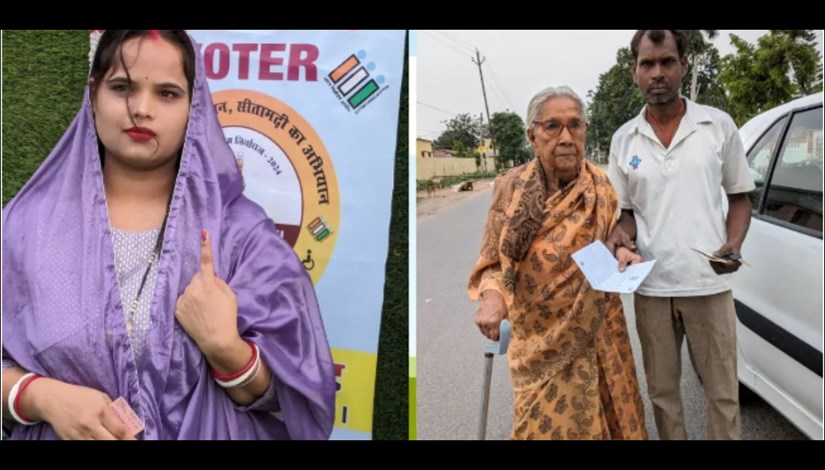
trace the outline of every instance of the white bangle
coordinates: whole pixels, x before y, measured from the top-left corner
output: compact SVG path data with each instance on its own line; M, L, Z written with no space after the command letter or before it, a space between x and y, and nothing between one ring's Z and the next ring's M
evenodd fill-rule
M220 387L228 389L247 384L254 376L257 372L260 365L261 358L260 357L260 352L258 346L253 343L255 349L256 361L254 365L244 374L230 381L223 381L216 378L214 379Z
M256 361L255 365L253 366L254 370L254 373L245 381L238 385L238 387L243 387L249 384L254 381L258 374L261 368L262 368L260 356L259 356Z
M15 409L14 405L19 391L19 387L21 383L30 377L38 374L31 373L24 374L13 386L9 394L7 406L9 411L11 415L17 423L30 426L31 425L37 424L37 422L29 421L25 420L19 416Z

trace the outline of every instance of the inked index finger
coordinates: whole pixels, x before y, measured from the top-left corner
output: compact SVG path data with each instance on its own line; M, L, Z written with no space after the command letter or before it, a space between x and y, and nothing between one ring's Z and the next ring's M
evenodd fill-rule
M206 230L204 228L201 232L201 273L208 279L214 278L214 267L212 250L211 245L211 238Z

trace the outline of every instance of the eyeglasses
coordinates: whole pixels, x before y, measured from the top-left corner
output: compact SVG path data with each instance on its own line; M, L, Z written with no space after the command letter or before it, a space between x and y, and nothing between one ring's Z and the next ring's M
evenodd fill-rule
M571 119L567 124L563 124L553 119L550 119L545 121L533 121L533 123L541 127L552 137L556 137L561 134L563 128L567 127L571 134L579 137L585 133L587 126L586 122L578 119Z

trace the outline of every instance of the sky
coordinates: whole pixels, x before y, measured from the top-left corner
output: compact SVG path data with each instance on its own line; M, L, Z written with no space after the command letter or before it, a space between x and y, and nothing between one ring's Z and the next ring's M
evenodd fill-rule
M417 137L435 139L445 127L442 122L462 113L469 112L476 116L485 112L478 67L470 60L475 57L474 49L478 48L484 61L482 66L490 113L507 110L514 111L524 119L528 102L535 93L548 86L568 85L585 100L588 91L596 88L599 76L615 64L618 49L628 46L635 30L547 31L525 31L417 30L415 49L417 63L416 112ZM712 41L722 56L736 52L729 39L731 33L753 44L769 30L719 30L719 35ZM823 31L817 31L818 41L817 48L823 54Z

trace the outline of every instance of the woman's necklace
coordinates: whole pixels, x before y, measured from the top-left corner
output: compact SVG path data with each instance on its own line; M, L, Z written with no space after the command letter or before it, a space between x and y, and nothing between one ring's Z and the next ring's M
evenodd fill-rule
M132 330L134 318L136 314L139 305L139 301L150 272L152 268L159 258L171 203L171 196L170 198L170 202L167 206L163 224L157 238L155 246L151 255L150 254L149 262L142 278L137 294L132 303L128 312L126 324L127 332L130 336Z

